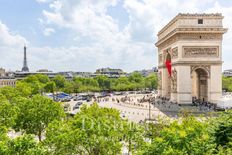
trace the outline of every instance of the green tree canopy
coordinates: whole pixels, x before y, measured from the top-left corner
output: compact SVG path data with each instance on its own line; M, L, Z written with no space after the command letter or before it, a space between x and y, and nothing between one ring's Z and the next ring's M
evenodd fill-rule
M46 131L46 137L47 137L45 141L49 148L52 148L50 154L87 154L92 155L111 154L113 155L121 153L122 144L122 140L130 140L131 144L134 144L134 137L133 133L140 133L138 132L131 132L135 130L129 128L129 123L125 120L121 119L118 111L114 109L104 108L100 108L95 102L91 107L84 106L81 110L81 112L76 114L73 120L69 121L58 122L54 122L50 124ZM130 132L130 137L126 136ZM143 131L140 132L143 133Z
M48 98L38 95L34 95L31 99L21 98L17 98L15 102L16 102L16 104L19 109L18 116L16 120L16 124L15 129L24 131L29 134L36 134L41 142L42 134L48 125L50 123L55 120L59 120L64 116L64 112L62 107L61 107L60 103L54 102Z
M197 119L191 116L189 116L182 119L183 120L174 121L168 126L163 128L160 132L160 136L154 137L152 142L150 146L145 152L144 154L152 155L155 154L212 154L214 150L215 146L212 142L207 128L209 124L207 123L198 121Z
M7 99L6 97L1 94L0 95L0 126L3 126L8 128L13 126L15 122L15 120L17 116L17 114L15 106L10 103Z
M64 88L65 86L65 81L66 81L64 76L60 75L58 75L56 76L51 80L55 82L57 88L60 89Z

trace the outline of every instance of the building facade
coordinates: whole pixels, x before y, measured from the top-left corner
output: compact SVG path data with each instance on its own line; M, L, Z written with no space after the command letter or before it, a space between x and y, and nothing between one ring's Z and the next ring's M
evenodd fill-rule
M158 47L159 91L159 95L169 99L180 104L191 104L193 97L202 101L207 101L217 103L222 93L222 43L223 34L228 30L223 27L222 23L223 15L216 13L218 14L179 14L173 19L163 28L158 32L158 41L155 45Z
M117 78L123 76L125 76L126 73L125 72L124 73L122 69L118 69L106 68L100 68L102 69L97 69L94 75L93 76L103 75L107 76L111 78Z
M232 69L228 69L230 70L224 70L223 72L223 76L226 77L232 77Z
M0 77L2 77L6 75L5 69L1 68L0 69Z
M10 86L15 87L16 83L16 79L13 77L0 77L0 89L1 87Z

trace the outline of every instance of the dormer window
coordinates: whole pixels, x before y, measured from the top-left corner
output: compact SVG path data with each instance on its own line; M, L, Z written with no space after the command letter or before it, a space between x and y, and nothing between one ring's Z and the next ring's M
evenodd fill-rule
M203 19L198 19L198 24L203 24Z

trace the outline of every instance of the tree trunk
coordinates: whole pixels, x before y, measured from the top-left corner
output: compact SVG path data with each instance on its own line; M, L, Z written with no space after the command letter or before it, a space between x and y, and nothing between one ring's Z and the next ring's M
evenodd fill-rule
M129 143L128 154L129 155L131 151L131 140L129 140Z
M40 142L41 142L42 138L42 133L39 129L38 137Z

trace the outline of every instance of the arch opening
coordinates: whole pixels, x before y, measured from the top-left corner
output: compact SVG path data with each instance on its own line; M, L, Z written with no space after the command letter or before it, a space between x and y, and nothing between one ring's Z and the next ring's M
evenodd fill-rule
M198 101L202 102L208 101L208 73L205 69L201 68L199 68L195 69L192 73L192 97L195 99L200 100Z

